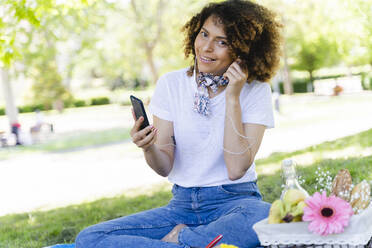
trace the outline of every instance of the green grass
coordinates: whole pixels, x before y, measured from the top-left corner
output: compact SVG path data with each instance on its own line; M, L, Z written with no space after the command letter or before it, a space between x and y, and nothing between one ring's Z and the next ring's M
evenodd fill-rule
M80 133L75 133L61 137L56 138L42 144L38 144L27 146L11 147L4 149L0 149L0 161L22 153L31 152L49 152L62 151L74 149L87 147L96 146L122 141L127 139L130 137L129 133L130 129L120 128L116 128L108 130L84 132Z
M350 157L346 159L327 159L318 161L310 166L302 167L298 167L298 173L304 181L301 185L310 193L308 194L313 194L316 190L315 186L318 185L316 181L316 171L318 167L323 171L329 171L332 178L336 175L339 170L345 168L349 170L351 175L353 179L353 183L356 184L360 182L365 179L371 184L372 176L372 156L365 157ZM258 185L263 195L265 201L272 202L276 199L280 197L283 182L280 172L272 175L260 175L258 178Z
M350 136L338 139L334 141L326 142L300 150L289 153L275 153L263 159L256 161L257 171L259 175L258 180L258 184L265 200L271 202L280 196L282 188L277 186L283 184L281 176L280 170L280 165L282 160L288 158L294 158L298 164L298 173L304 181L303 186L311 194L315 192L315 188L316 182L315 173L318 167L323 171L329 171L332 176L336 175L341 168L347 168L350 172L352 176L354 185L358 183L364 179L371 182L372 178L372 129Z
M274 153L266 158L255 161L258 167L272 163L279 162L284 159L289 157L293 157L310 153L312 157L317 157L324 158L327 154L334 153L347 150L352 148L354 152L361 152L372 149L372 129L359 133L355 135L349 136L332 141L322 143L317 145L311 146L307 148L289 153L284 152L282 153Z
M37 248L57 243L72 243L78 232L85 227L103 221L135 213L144 210L161 206L167 203L171 197L169 186L163 186L148 194L138 193L133 196L123 195L115 197L43 212L34 212L30 214L17 214L0 217L0 248ZM370 130L354 135L289 153L277 153L257 161L257 170L259 174L258 184L265 200L271 202L280 196L282 181L280 173L277 173L280 168L281 161L285 158L294 157L298 162L298 172L304 180L303 186L311 193L315 192L316 178L315 172L319 166L322 170L330 172L331 176L335 175L340 168L347 168L351 173L354 185L364 179L371 183L372 179L372 128Z
M171 196L167 186L162 186L157 188L154 192L147 194L142 194L135 197L123 196L98 200L93 202L56 209L45 212L34 212L30 214L17 214L5 216L0 218L0 248L38 248L58 243L73 242L77 233L86 226L103 221L108 220L152 208L159 207L166 204Z

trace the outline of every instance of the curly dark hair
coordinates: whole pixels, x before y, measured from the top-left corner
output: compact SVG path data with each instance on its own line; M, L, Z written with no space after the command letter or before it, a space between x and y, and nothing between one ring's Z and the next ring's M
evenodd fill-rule
M250 1L240 0L227 0L227 1L216 3L211 3L204 7L199 13L194 16L183 26L182 30L186 36L184 43L184 50L186 58L192 55L195 60L195 53L194 42L204 23L210 16L217 17L219 22L223 24L227 38L232 57L234 60L239 56L249 73L248 82L255 80L266 82L270 80L274 75L279 65L282 48L282 38L281 31L282 25L277 19L275 14L266 8ZM188 70L189 77L193 74L194 64Z

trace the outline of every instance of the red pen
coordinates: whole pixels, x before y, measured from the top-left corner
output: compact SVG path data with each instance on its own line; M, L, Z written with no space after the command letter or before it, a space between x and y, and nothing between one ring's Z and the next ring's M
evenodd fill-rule
M223 235L219 235L211 241L205 248L211 248L213 247L222 239Z

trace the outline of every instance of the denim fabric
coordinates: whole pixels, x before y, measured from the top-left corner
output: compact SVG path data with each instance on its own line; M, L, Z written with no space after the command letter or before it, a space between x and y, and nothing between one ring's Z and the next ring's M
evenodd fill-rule
M119 218L91 226L80 232L76 239L76 248L177 248L204 247L218 235L222 233L223 237L220 243L232 244L242 248L255 247L260 244L256 234L252 228L253 224L267 217L269 212L270 204L263 201L255 182L246 182L248 183L233 184L210 187L195 187L187 188L176 185L172 188L173 197L167 206L158 208ZM179 244L164 242L160 240L177 225L182 223L188 225L179 232Z

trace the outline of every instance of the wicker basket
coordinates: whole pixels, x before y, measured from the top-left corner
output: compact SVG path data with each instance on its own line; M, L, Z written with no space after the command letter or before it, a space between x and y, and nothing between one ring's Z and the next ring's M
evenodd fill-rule
M372 248L372 239L365 245L351 245L347 244L341 245L335 244L309 245L300 245L296 244L284 245L272 245L266 246L264 247L275 248Z
M306 247L343 248L372 248L372 203L370 206L360 214L352 216L349 224L343 233L324 236L311 233L308 229L308 222L301 222L278 224L268 224L268 219L265 219L255 224L253 227L257 234L262 246L279 248L290 247Z

